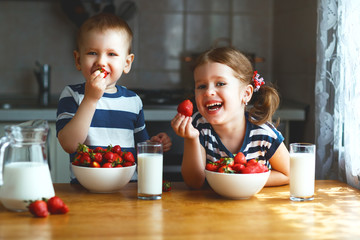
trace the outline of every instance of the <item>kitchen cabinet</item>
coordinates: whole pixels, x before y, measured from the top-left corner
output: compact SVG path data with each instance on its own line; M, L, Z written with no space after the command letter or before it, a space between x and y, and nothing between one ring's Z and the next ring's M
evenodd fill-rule
M49 166L53 183L66 183L70 182L70 168L69 155L63 150L56 137L56 129L55 122L48 122L49 126L49 130L47 142L48 154L48 158ZM13 121L9 122L5 121L0 121L0 137L4 136L4 127L7 125L15 125L24 121Z

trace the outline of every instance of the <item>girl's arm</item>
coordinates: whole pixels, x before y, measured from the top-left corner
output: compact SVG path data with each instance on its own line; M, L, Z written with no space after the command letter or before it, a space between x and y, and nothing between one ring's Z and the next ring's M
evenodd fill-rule
M204 173L206 159L205 150L201 145L199 139L199 131L193 127L191 123L192 119L191 117L186 117L181 114L177 114L172 121L171 124L176 134L184 138L184 149L182 165L182 175L185 182L189 187L194 188L201 188L205 181L205 171Z
M270 176L265 186L275 186L284 185L289 183L290 165L290 158L289 153L284 143L281 143L281 144L272 157L269 161L272 167Z
M205 155L205 149L202 147L198 138L194 139L184 139L184 151L181 171L184 181L189 187L197 189L201 188L204 184L205 180L205 170L204 172L206 162Z

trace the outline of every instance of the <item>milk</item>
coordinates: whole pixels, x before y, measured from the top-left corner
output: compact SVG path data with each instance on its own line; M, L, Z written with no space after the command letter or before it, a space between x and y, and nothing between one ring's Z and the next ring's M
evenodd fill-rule
M297 198L309 198L313 197L314 193L315 169L315 153L290 153L290 196Z
M4 168L4 174L3 178L4 182L4 185L0 187L0 200L5 207L11 210L18 211L26 211L28 203L23 201L27 201L32 200L32 201L44 198L52 198L55 194L51 179L50 172L47 164L38 162L15 162L6 164Z
M139 153L138 156L138 193L142 194L155 195L162 195L162 186L163 164L163 155L155 153Z

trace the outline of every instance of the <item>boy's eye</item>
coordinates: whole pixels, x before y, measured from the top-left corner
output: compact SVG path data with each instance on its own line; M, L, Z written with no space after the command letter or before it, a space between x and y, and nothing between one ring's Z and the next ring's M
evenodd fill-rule
M109 56L117 56L117 54L115 53L109 53Z
M218 81L217 86L225 86L227 84L223 82L219 82Z
M87 55L96 55L96 52L88 52Z
M199 85L195 88L200 89L205 89L207 87L204 85Z

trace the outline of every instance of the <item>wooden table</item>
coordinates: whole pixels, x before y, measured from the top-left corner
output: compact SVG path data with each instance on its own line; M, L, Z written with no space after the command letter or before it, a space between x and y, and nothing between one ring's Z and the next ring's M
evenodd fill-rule
M118 193L110 194L100 194L90 193L79 185L61 184L55 184L55 191L57 196L61 197L70 208L70 212L65 215L52 215L45 218L35 218L28 212L10 212L0 205L0 239L172 239L288 239L360 239L360 191L338 181L328 180L316 181L316 191L315 200L307 202L293 202L289 200L289 186L273 187L264 188L261 192L249 199L243 200L229 200L217 195L209 187L201 190L190 190L181 182L174 182L172 191L164 193L162 200L137 200L137 183L130 183Z

